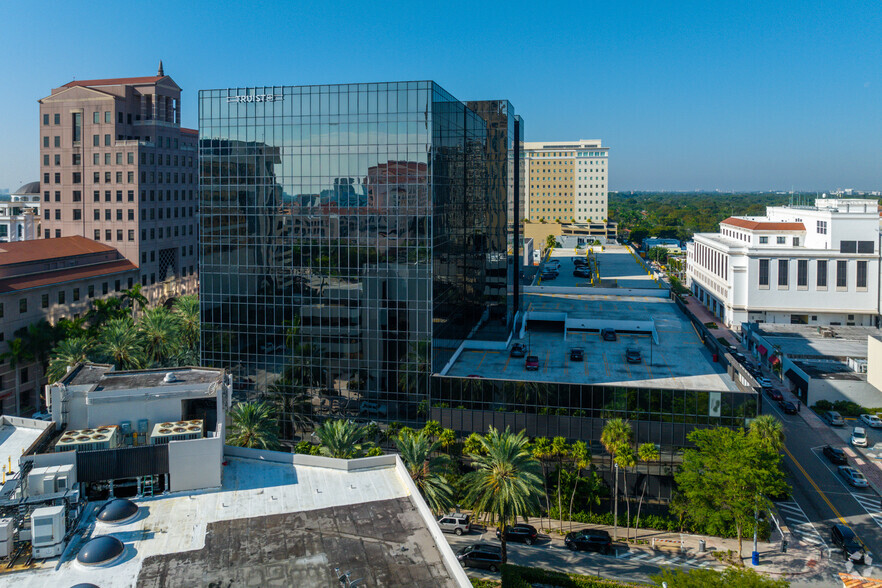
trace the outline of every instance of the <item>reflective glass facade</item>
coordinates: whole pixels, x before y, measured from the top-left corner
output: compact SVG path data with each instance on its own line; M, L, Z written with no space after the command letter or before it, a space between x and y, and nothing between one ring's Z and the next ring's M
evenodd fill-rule
M508 186L499 184L499 174L509 174L510 133L504 141L493 140L486 120L431 81L348 85L207 90L200 92L201 290L204 364L231 368L241 392L270 396L283 409L283 436L290 436L293 416L305 409L321 414L417 422L426 418L431 373L444 367L467 334L489 316L507 331L513 315L507 292L512 282L506 261ZM508 102L496 127L515 115Z

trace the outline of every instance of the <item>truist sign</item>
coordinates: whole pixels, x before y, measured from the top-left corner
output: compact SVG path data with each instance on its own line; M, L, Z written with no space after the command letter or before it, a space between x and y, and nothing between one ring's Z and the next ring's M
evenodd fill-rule
M227 103L249 103L272 102L276 102L283 101L283 94L253 94L249 95L231 96L227 97Z

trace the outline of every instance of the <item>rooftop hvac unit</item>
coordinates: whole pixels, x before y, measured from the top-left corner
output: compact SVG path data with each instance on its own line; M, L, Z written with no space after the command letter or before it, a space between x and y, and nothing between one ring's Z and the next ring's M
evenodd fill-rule
M119 428L117 425L101 426L94 429L86 429L65 431L61 438L56 444L55 449L56 452L75 450L78 451L89 451L107 449L113 449L119 447L119 438L120 440Z
M12 518L0 518L0 558L5 558L10 556L12 552L12 548L14 541L14 527Z
M157 423L154 427L150 439L150 444L153 445L166 443L173 441L196 439L202 438L203 434L203 420L191 420L189 421L181 421Z
M31 515L32 556L39 559L60 555L63 551L66 526L64 506L53 506L34 509Z

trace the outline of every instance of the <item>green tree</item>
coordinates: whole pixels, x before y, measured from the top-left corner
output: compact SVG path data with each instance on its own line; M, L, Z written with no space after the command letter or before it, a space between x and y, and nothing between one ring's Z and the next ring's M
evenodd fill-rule
M484 446L481 440L481 435L473 431L466 439L464 443L463 452L466 454L476 454L484 451Z
M555 247L556 243L556 237L553 235L548 235L546 238L546 249L551 249Z
M617 465L622 469L633 460L629 456L632 452L630 447L632 432L630 424L620 418L608 419L601 433L601 442L607 452L611 457L610 469L614 474L614 491L613 495L614 509L614 538L617 539L618 511L618 476L613 465Z
M46 371L49 357L49 353L53 345L55 333L53 328L45 319L41 319L39 322L29 324L21 335L23 339L28 352L35 361L35 368L36 372L35 377L38 383L42 381L44 372Z
M575 478L572 491L569 509L570 531L572 531L572 516L573 508L578 482L581 476L581 471L590 466L590 450L584 441L575 441L572 445L570 454L573 460L573 468L575 471Z
M320 441L320 450L323 455L334 458L349 459L363 457L367 451L373 444L365 439L367 432L364 427L348 420L327 420L314 432Z
M783 493L787 488L780 466L781 455L765 440L747 433L742 429L734 430L723 427L709 429L696 429L686 437L696 448L685 450L681 468L675 475L675 480L690 517L701 523L709 521L730 521L734 524L739 543L739 558L742 550L742 539L745 526L752 523L756 512L768 512L770 504L768 496Z
M649 577L659 586L666 585L673 588L787 588L791 585L787 580L769 577L748 568L738 568L730 567L721 571L707 569L692 569L688 571L674 568L664 568L661 573Z
M447 511L454 503L453 491L444 474L449 471L452 463L449 457L445 455L435 454L441 442L430 440L424 432L395 440L401 458L411 477L432 511L437 514Z
M32 360L33 356L22 339L17 337L8 342L8 350L0 354L0 364L9 361L9 368L15 373L15 415L21 415L21 401L20 397L21 379L21 367Z
M545 511L550 514L550 502L548 490L548 473L546 469L547 461L552 455L552 448L551 441L546 437L540 437L534 439L530 449L534 458L536 458L540 466L542 472L543 490L543 494L545 498ZM540 527L541 525L542 515L540 510Z
M133 318L134 317L136 308L142 310L148 305L148 300L142 292L142 286L140 282L136 282L131 288L122 291L120 299L122 307L128 308Z
M637 460L646 464L658 461L660 457L658 446L653 443L644 443L639 445L637 452ZM640 524L640 517L642 505L644 499L649 477L648 471L644 476L640 499L638 503L637 514L635 525L635 538L636 540Z
M440 446L445 452L449 453L452 446L456 444L457 440L457 436L455 432L451 429L444 428L438 438Z
M111 363L119 370L127 370L143 368L146 360L146 356L141 341L141 336L135 329L131 317L112 319L103 325L99 332L96 350L101 360Z
M557 486L557 506L559 522L559 530L563 531L563 519L561 478L563 470L563 460L569 456L570 452L570 448L563 436L558 436L553 438L551 446L551 454L557 461L557 471L558 475Z
M227 438L227 444L242 447L274 450L279 447L278 436L278 423L271 405L264 402L239 402L230 411L231 426Z
M111 319L120 318L130 315L122 306L121 299L114 297L108 297L106 298L97 298L92 301L90 310L86 314L86 321L89 325L89 331L92 336L96 335L101 326Z
M142 337L148 359L158 365L166 365L169 359L175 356L179 352L181 332L180 323L177 317L164 307L157 307L146 310L137 325L139 331Z
M432 420L426 422L422 430L422 431L428 438L433 440L439 437L443 429L438 421Z
M785 441L785 436L782 423L777 418L770 414L764 414L758 416L750 422L749 434L756 440L767 445L772 450L776 452L780 451Z
M537 511L542 490L541 469L538 462L528 449L528 440L523 431L513 435L508 429L501 433L491 426L488 433L480 438L484 452L470 453L468 457L474 470L466 475L467 500L477 514L488 516L490 523L504 527L515 523L518 517L526 518ZM504 533L502 536L502 563L507 563L507 547Z
M89 353L91 352L93 345L92 341L85 336L81 336L65 339L58 343L51 353L50 358L49 367L46 374L48 383L52 384L60 380L66 375L68 368L84 362L89 361Z
M200 305L198 297L194 295L186 295L178 298L173 302L172 311L178 320L181 336L187 349L198 350L200 335Z

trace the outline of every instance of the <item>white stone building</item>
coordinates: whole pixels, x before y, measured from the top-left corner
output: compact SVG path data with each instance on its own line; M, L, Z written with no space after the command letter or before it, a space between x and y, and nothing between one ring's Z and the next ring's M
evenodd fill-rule
M766 217L730 217L720 223L720 233L698 233L687 246L687 283L697 298L728 326L736 326L744 322L799 324L872 326L877 324L880 305L879 277L880 263L879 238L879 219L876 200L822 198L816 200L814 206L790 206L768 207Z
M9 201L0 201L0 242L11 242L29 240L40 238L40 182L31 182L22 186L11 195Z

